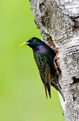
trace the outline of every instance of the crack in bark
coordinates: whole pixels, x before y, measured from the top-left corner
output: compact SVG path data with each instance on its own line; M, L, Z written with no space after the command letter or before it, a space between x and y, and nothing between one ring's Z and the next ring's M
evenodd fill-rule
M73 77L73 83L70 85L76 84L74 83L79 83L79 78Z
M46 34L47 40L50 46L52 46L52 48L56 54L58 53L58 49L56 47L54 42L53 41L51 36L49 35L51 34Z
M70 16L71 19L74 23L74 27L73 25L74 31L78 29L79 29L79 21L77 20L79 17L79 16L75 17Z

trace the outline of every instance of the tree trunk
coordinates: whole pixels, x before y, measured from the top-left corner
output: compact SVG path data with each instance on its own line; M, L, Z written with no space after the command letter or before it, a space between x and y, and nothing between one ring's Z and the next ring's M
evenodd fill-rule
M59 82L62 88L65 99L65 102L62 98L60 94L59 95L60 101L64 116L66 121L79 121L79 21L79 0L30 0L30 3L32 11L34 16L34 20L37 26L40 30L42 38L42 40L46 42L49 46L55 50L58 56L58 58L57 60L60 65L60 67L62 74L60 78L59 77Z

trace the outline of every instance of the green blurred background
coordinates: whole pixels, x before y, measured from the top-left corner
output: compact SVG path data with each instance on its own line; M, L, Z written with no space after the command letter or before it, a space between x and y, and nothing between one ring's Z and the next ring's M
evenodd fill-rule
M58 96L57 92L53 87L52 90L52 98L50 99L46 99L43 85L39 75L39 73L32 54L32 50L27 46L21 47L20 44L24 42L29 38L33 36L35 36L41 38L39 29L38 31L34 22L32 13L30 9L29 0L0 0L0 121L64 121Z

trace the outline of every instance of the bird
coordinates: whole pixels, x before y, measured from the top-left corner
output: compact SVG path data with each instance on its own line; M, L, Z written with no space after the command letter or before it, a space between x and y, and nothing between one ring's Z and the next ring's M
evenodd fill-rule
M59 91L63 98L64 100L63 92L62 94L62 89L59 83L59 80L58 79L61 74L61 71L58 65L56 59L55 61L56 55L56 54L53 49L52 49L44 42L38 38L37 37L33 37L27 40L27 41L20 45L22 46L27 45L32 48L35 61L37 65L41 79L43 83L45 90L46 98L48 95L49 94L50 99L51 97L51 86L52 86L57 90Z

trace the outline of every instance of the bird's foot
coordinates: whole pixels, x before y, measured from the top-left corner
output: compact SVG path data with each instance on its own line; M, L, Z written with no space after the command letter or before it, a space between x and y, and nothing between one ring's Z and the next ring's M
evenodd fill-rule
M57 55L56 55L53 61L56 72L59 73L58 68L56 64L57 59Z

